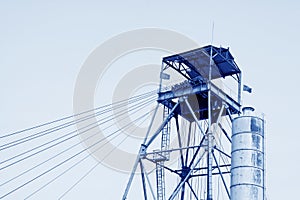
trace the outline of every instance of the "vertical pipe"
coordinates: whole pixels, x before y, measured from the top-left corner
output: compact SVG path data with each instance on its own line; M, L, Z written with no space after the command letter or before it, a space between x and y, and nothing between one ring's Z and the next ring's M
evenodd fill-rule
M207 189L207 200L212 200L212 136L211 129L212 121L211 116L212 118L211 111L211 85L212 61L212 46L211 44L210 55L209 71L208 90L208 128L207 139L208 143L207 150Z
M139 163L140 163L141 176L142 180L143 191L144 195L144 200L145 200L149 199L147 197L147 193L145 179L145 174L143 173L145 173L142 163L141 159Z
M262 118L263 122L263 126L264 138L263 146L264 158L264 162L263 167L264 171L263 184L263 200L266 200L267 199L266 194L266 154L267 156L266 147L266 141L267 141L266 137L265 122L265 118L264 113Z
M242 95L241 97L242 94L242 73L239 73L237 77L238 77L238 102L241 106L242 102L241 103Z

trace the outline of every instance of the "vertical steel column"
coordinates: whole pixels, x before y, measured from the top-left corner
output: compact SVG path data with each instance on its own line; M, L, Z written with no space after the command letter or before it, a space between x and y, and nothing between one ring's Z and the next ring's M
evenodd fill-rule
M208 102L209 106L208 107L209 111L208 124L208 132L206 136L207 136L207 200L212 200L212 158L212 140L211 123L211 92L209 89L208 94Z
M208 90L208 132L206 136L207 136L207 200L212 200L212 159L212 134L211 127L212 123L211 118L212 117L211 110L212 112L211 105L211 82L212 64L212 48L211 46L210 55L209 71Z

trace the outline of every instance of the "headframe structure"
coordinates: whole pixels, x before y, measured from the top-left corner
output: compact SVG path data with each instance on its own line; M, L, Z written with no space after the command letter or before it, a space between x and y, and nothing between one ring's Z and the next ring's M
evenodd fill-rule
M155 132L151 131L154 115L145 138L141 146L135 163L122 199L126 200L134 177L139 167L142 183L143 199L169 200L178 199L182 200L189 199L201 200L202 199L211 200L221 193L227 193L223 199L231 199L230 194L231 141L231 123L234 115L241 115L241 95L242 89L241 72L228 48L217 47L209 45L204 47L162 58L162 67L160 77L160 86L157 99L158 105L163 107L163 120ZM226 90L224 79L233 81L234 92ZM174 84L169 73L176 73L181 79ZM150 170L146 169L145 162L150 163ZM176 178L169 179L170 175ZM217 195L216 190L221 190Z

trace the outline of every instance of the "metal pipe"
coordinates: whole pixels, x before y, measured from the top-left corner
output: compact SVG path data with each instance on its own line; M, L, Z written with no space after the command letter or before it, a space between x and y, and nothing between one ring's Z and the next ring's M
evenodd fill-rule
M179 104L179 100L172 109L169 114L158 129L154 134L145 145L147 148L159 134L164 127L169 121L170 120L172 115L173 115L173 113Z
M197 125L203 136L205 135L203 129L202 131L201 125L194 112L191 106L187 100L186 96L185 98L184 96L183 98L186 104L194 119L197 124Z
M142 180L143 191L144 195L144 199L147 200L148 198L147 197L147 193L145 179L145 174L144 170L141 159L139 163L140 163L141 176Z
M224 186L227 194L230 200L230 194L226 184L225 180L223 176L223 174L218 163L216 158L214 154L213 152L212 154L216 164L222 180Z
M176 196L178 193L180 189L186 181L187 181L194 169L198 164L205 154L205 152L204 152L195 163L193 167L190 168L190 170L186 176L176 188L175 190L170 197L169 200L173 200Z
M157 200L156 199L153 188L152 188L150 180L148 176L148 175L147 171L146 173L142 162L140 162L141 166L144 170L146 179L148 183L152 196L153 200Z
M210 54L209 72L208 91L208 127L207 140L208 144L207 153L208 151L207 158L207 164L208 168L207 175L207 200L212 200L212 148L212 132L211 128L212 124L212 118L211 120L212 115L211 100L211 77L213 60L212 59L212 47L211 45Z

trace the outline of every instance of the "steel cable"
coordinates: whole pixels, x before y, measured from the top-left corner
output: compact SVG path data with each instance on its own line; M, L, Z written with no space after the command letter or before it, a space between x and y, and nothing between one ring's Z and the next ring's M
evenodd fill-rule
M152 90L152 91L135 96L131 97L132 98L125 99L115 102L111 104L109 104L92 109L76 114L65 117L55 120L41 124L28 128L11 133L5 134L7 135L0 136L0 139L8 137L21 133L36 129L44 126L52 124L58 122L68 119L72 118L73 117L79 116L83 114L104 108L110 106L124 102L128 101L128 100L132 99L148 94L156 94L157 92L157 90Z
M91 148L108 138L127 127L139 119L141 119L141 117L138 118L124 126L116 131L115 131L107 136L106 138L101 138L103 139L99 140L93 144L84 149L72 156L56 165L40 174L37 176L36 176L28 181L22 184L0 197L0 199L1 199L15 192L21 188L27 185L32 182L48 173L53 170L67 162ZM142 117L145 115L149 114L147 113L142 116Z
M62 129L83 121L93 118L96 115L98 115L106 113L112 110L114 108L109 108L103 111L98 111L97 113L93 113L80 119L75 120L68 122L64 124L59 125L46 130L41 131L32 135L27 136L16 140L5 144L0 146L0 151L16 146L25 142L30 141L33 139L35 139L53 132L58 131ZM134 99L129 102L126 102L123 104L127 105L129 103L135 103L137 100L137 99ZM143 96L138 99L138 100L145 100L144 99L145 97ZM153 96L152 94L150 97Z
M6 169L7 168L20 162L33 156L38 154L39 153L44 152L44 151L49 149L73 138L79 134L76 134L74 135L65 139L50 146L38 151L27 156L9 164L5 166L0 168L0 170ZM151 99L142 104L137 104L139 105L135 108L130 109L132 110L127 110L127 109L122 113L125 114L128 112L134 110L132 109L140 108L142 109L143 107L144 106L154 101ZM114 116L111 117L111 118L101 123L87 129L80 133L81 134L93 129L94 128L98 127L99 125L103 125L103 124L112 120L116 117ZM141 109L138 109L136 112L140 110ZM74 132L76 133L76 130L72 132ZM96 123L99 122L99 120L96 122ZM92 123L92 124L96 124L94 123ZM80 141L79 143L81 143Z
M126 135L124 139L123 139L110 151L99 161L90 169L77 181L65 192L57 199L61 199L64 196L69 192L86 177L101 163L102 163L107 156L108 156L125 141L129 136L130 135ZM52 179L41 187L23 199L27 199L29 198L41 190L46 187L53 182L72 169L85 160L91 156L89 155L85 156L85 157L78 161L70 167L65 170L54 178ZM98 151L103 148L103 147L114 139L119 136L119 135L120 134L116 135L105 143L105 144L101 146L92 152L90 153L92 154ZM141 119L146 116L152 112L153 110L144 115L139 119ZM147 118L146 118L138 125L140 125L145 122ZM132 131L133 133L137 128L137 127Z
M29 169L14 177L1 184L0 186L2 186L16 179L17 178L18 178L23 175L47 162L57 157L62 154L78 145L87 140L93 137L99 133L100 132L97 132L91 135L87 138L86 138L80 142L77 143L69 147L63 151L62 151L59 153L49 158L41 163L40 163ZM112 125L109 126L103 129L103 131L111 127ZM120 120L121 121L125 119L127 118L125 117ZM141 109L139 109L134 112L137 112Z
M0 162L0 164L6 163L7 162L11 160L26 154L32 151L33 151L58 140L75 133L75 135L71 137L67 138L70 139L77 135L76 133L77 131L81 131L82 129L87 128L93 125L98 123L104 119L107 119L107 117L104 118L100 120L96 120L98 121L89 124L76 130L70 132L64 135L38 146L26 151L19 154L11 157L5 160ZM128 112L127 108L126 108L121 111L123 112L118 112L114 114L120 114L120 116L127 113ZM136 108L142 107L140 106L145 104L140 104L143 102L139 102L139 104ZM145 99L147 100L149 100L145 102L154 101L151 99ZM115 116L113 114L111 120L114 119ZM95 129L98 125L91 127ZM129 107L131 110L131 107L136 106L135 103L133 106ZM106 120L104 123L108 122L110 120ZM89 129L85 131L83 132L85 132L89 130Z

